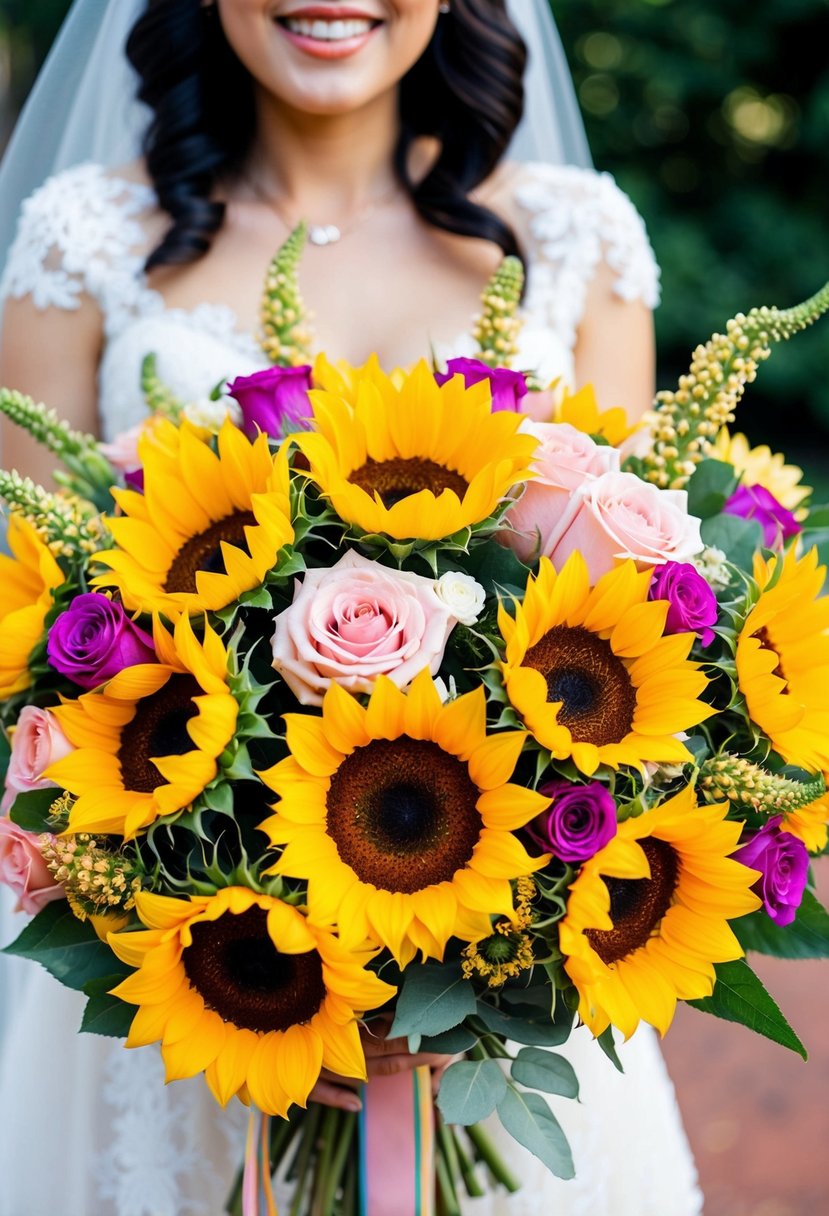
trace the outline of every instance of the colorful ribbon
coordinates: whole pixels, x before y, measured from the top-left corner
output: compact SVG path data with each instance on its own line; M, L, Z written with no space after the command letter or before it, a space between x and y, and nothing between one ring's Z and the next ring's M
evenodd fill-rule
M422 1067L412 1072L404 1072L394 1076L373 1078L363 1091L363 1106L360 1117L360 1216L434 1216L434 1118L430 1068Z
M279 1216L273 1192L270 1157L270 1116L251 1110L248 1125L242 1189L242 1208L243 1216ZM256 1128L257 1117L261 1121L258 1136Z

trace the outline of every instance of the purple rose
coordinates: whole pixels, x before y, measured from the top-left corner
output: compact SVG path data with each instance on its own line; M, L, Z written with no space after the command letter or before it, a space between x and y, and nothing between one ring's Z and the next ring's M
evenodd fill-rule
M761 876L752 888L763 900L766 913L778 925L784 926L793 922L802 899L808 876L809 854L805 844L795 836L778 828L783 816L778 816L771 820L732 855L734 859L752 869L761 871Z
M124 479L127 488L139 493L143 493L145 488L145 478L143 466L138 468L124 473Z
M746 520L755 519L762 526L764 545L769 548L780 547L786 541L801 532L801 526L790 511L786 508L762 485L741 486L731 496L722 508L723 512Z
M528 392L525 374L504 368L492 368L480 360L468 358L456 358L448 361L446 373L435 373L435 380L441 386L455 375L462 375L468 388L484 380L489 380L492 397L492 412L507 411L518 413L522 412L521 400Z
M243 417L243 428L251 439L261 431L277 439L294 430L303 428L312 411L307 392L312 388L312 368L307 365L294 367L272 367L245 377L237 377L229 386L227 391L239 404Z
M668 600L669 606L665 629L666 634L697 632L703 646L708 646L714 639L715 635L711 626L716 624L718 617L718 606L715 593L706 581L690 563L669 562L655 568L650 586L649 600Z
M152 638L129 619L121 605L98 593L85 593L78 596L53 624L48 637L47 650L49 661L54 668L85 689L89 690L110 679L126 667L157 661Z
M540 814L525 830L535 845L566 862L585 861L607 845L617 832L617 821L615 801L605 786L595 781L579 786L563 779L553 781L540 788L539 792L552 800L548 809Z

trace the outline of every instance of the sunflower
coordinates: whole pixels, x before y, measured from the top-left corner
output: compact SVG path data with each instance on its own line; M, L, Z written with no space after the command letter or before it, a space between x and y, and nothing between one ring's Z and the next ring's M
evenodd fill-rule
M829 767L829 599L820 597L826 569L819 567L816 548L799 560L792 548L783 559L774 557L767 561L757 554L753 573L760 593L737 639L736 660L738 682L752 722L766 735L775 751L788 763L815 772Z
M146 930L109 935L108 942L120 960L139 969L112 990L114 995L138 1007L125 1046L140 1047L159 1040L168 1082L202 1073L218 1102L224 1105L235 1095L268 1113L284 1117L292 1103L304 1106L323 1066L342 1076L367 1079L357 1018L391 999L396 990L363 968L371 955L349 953L330 931L310 923L296 908L247 888L229 887L211 896L178 899L140 892L135 903Z
M399 390L405 382L407 372L398 366L389 375L382 369L376 354L371 354L365 364L356 367L342 360L332 364L323 352L316 356L313 367L313 383L315 388L341 397L352 406L356 404L361 381L368 380L377 385L381 392L393 388Z
M625 410L621 406L600 411L593 385L586 385L575 393L571 393L566 388L560 400L556 404L553 421L557 423L568 423L580 431L593 436L601 436L610 446L617 447L642 426L641 422L629 423Z
M811 803L794 811L787 812L784 816L783 829L803 842L810 853L821 854L826 847L829 836L829 790L823 794ZM823 775L829 785L829 774Z
M379 677L366 709L335 683L326 692L321 717L286 714L289 756L261 777L280 797L276 814L262 825L275 846L285 846L273 871L308 881L308 913L319 922L337 924L345 945L356 948L366 940L385 945L404 967L420 949L424 957L441 958L450 936L476 942L490 933L489 913L513 916L511 879L528 875L548 862L546 857L533 859L512 832L528 823L549 801L536 792L508 783L525 739L523 731L486 735L486 700L483 686L444 706L427 669L418 675L405 695L386 677Z
M117 587L129 611L160 612L168 616L221 609L260 585L277 563L282 549L294 541L290 516L289 475L286 455L271 456L265 433L251 443L228 419L219 432L217 453L200 438L195 428L185 421L179 429L164 420L139 442L145 478L145 493L117 489L113 493L124 514L106 521L118 547L99 553L98 560L112 571L95 579L96 585Z
M29 657L44 635L45 619L53 604L53 591L64 583L64 576L57 562L32 525L20 514L13 512L8 515L7 541L13 557L0 553L0 578L3 590L0 612L0 700L29 687L31 679L28 667Z
M160 816L172 814L189 805L216 778L219 757L234 735L239 708L227 685L227 653L217 634L206 624L203 644L196 639L187 616L180 617L172 637L155 618L154 641L159 662L125 668L105 685L103 691L88 693L53 710L75 750L47 770L49 778L76 796L66 831L118 833L130 839Z
M425 362L419 363L397 388L389 378L368 374L357 383L355 405L333 392L312 391L315 430L295 436L297 445L310 463L310 474L341 519L369 534L384 534L396 539L440 540L481 523L493 515L512 485L527 478L536 438L518 433L521 417L507 412L492 414L488 381L467 389L459 376L439 387Z
M582 555L575 551L558 574L548 559L542 557L537 577L530 576L522 604L516 604L514 620L501 604L498 623L507 648L501 668L507 697L537 741L559 760L570 757L582 772L591 775L600 764L642 766L643 762L676 763L691 761L691 754L675 736L702 721L716 711L698 699L708 683L697 664L687 660L695 636L690 633L663 636L668 605L665 601L647 602L651 571L639 573L632 561L616 567L590 588L588 570Z
M621 823L613 840L585 863L571 887L565 917L559 924L559 943L566 970L580 994L579 1015L596 1036L613 1023L629 1038L642 1018L664 1034L672 1020L677 1000L699 999L711 994L716 976L713 963L739 959L744 953L727 921L754 911L761 903L750 887L759 875L728 856L737 848L742 824L727 820L728 804L697 806L691 786L655 809Z
M773 453L768 446L763 445L752 448L744 434L732 434L725 428L721 428L710 453L712 457L732 466L745 486L759 485L768 490L781 505L793 512L798 519L804 518L807 512L799 509L812 492L812 488L802 484L803 470L797 466L786 464L782 453Z

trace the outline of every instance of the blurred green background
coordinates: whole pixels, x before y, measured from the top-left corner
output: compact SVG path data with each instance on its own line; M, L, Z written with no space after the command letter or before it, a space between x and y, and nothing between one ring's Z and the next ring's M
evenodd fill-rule
M559 0L552 3L572 69L597 167L612 172L643 213L663 272L664 300L657 317L661 385L668 387L687 364L690 349L736 312L760 303L788 305L807 297L829 277L826 191L829 169L829 0ZM804 463L829 499L829 324L828 320L773 356L742 407L739 424L755 442L766 441ZM68 0L0 0L0 147L68 5Z

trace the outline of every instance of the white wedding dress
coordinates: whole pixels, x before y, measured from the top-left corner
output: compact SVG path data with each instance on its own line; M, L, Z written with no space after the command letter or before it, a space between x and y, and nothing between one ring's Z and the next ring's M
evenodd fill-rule
M5 1001L7 1017L0 1049L0 1216L220 1216L240 1156L245 1115L241 1107L220 1112L200 1077L164 1088L160 1057L154 1047L128 1052L116 1040L77 1033L83 999L31 964L0 959L0 1014ZM249 373L265 364L253 334L241 332L230 309L208 302L193 310L169 309L141 278L142 212L155 201L151 191L86 164L51 179L27 202L0 288L0 297L30 295L38 308L74 309L85 292L97 301L104 316L106 341L100 368L100 411L103 436L110 440L145 416L138 371L147 352L157 353L160 376L185 400L203 398L223 376ZM499 1146L525 1184L520 1194L465 1201L468 1216L694 1216L702 1210L693 1164L655 1035L645 1026L619 1051L627 1071L621 1076L581 1027L564 1049L581 1081L581 1102L550 1099L571 1142L578 1173L574 1181L561 1182L492 1123ZM656 305L658 274L641 218L608 176L566 167L524 166L516 182L516 200L527 216L529 277L521 352L515 365L537 368L543 378L573 378L573 350L590 280L602 261L612 270L618 295ZM10 941L24 924L13 916L4 890L0 944ZM437 343L441 357L475 353L468 337ZM424 334L424 354L434 335Z

